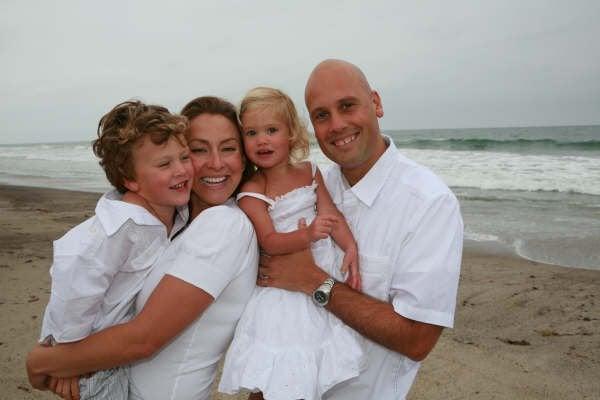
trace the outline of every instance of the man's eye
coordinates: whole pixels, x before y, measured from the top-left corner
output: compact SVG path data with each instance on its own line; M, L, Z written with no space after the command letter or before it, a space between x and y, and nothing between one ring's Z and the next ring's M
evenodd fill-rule
M341 105L341 109L343 110L347 110L351 108L351 107L355 104L347 102L349 103L342 103Z
M319 112L314 115L314 119L318 121L321 121L326 119L328 115L326 112Z

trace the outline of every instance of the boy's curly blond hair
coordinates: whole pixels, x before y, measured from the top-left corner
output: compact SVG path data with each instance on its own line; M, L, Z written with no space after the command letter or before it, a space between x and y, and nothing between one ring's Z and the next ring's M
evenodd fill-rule
M269 107L288 126L290 135L289 139L290 147L290 161L298 162L306 159L309 154L310 149L308 133L305 125L298 115L297 111L291 98L281 91L277 89L266 87L256 87L248 92L242 101L240 107L240 119L243 118L244 113L257 108L262 108Z
M148 136L154 144L163 144L173 136L182 146L186 144L184 135L188 129L188 123L186 118L178 115L171 114L166 107L155 105L148 105L136 100L121 102L100 119L97 131L98 137L92 144L95 155L100 159L99 163L104 170L107 178L112 185L121 193L126 192L125 181L135 180L132 151L142 137Z

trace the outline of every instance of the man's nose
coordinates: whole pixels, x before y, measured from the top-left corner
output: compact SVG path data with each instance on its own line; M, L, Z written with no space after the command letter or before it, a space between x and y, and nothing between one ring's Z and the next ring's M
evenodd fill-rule
M333 112L331 115L330 120L330 127L331 131L336 132L341 132L345 129L347 125L345 120L341 114L337 112Z

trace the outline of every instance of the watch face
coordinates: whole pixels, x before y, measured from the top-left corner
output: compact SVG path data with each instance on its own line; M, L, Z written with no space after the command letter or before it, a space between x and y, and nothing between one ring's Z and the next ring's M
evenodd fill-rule
M325 303L327 300L327 296L324 292L320 291L318 291L314 293L314 297L317 302L320 303Z

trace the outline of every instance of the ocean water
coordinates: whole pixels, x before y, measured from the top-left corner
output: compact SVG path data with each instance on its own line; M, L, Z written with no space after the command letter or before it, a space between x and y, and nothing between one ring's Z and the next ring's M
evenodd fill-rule
M565 126L558 127L490 128L434 130L391 130L386 132L405 155L426 166L442 177L459 198L465 222L466 242L494 246L533 260L573 267L600 269L600 126ZM87 142L46 144L0 145L0 183L102 192L110 188ZM311 158L324 168L331 165L314 142L311 147Z

